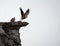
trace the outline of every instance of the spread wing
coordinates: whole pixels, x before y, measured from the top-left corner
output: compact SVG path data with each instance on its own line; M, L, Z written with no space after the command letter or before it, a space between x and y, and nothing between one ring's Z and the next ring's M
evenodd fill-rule
M23 19L27 18L27 17L29 13L29 8L24 14L21 19Z
M22 9L23 8L20 8L21 14L22 18L24 14L24 13Z

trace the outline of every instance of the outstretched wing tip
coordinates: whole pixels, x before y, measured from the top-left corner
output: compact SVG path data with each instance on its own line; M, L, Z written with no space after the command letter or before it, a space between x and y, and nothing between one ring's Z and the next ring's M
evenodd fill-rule
M28 9L27 12L30 12L30 9Z
M20 8L19 8L21 12L22 10L21 6Z

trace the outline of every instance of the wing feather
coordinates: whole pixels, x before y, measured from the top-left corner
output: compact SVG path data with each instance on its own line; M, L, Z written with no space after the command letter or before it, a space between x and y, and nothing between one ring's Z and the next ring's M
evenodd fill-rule
M24 14L22 17L22 19L28 18L27 17L29 13L29 8Z
M24 14L23 10L21 9L23 8L20 8L21 14L22 17Z

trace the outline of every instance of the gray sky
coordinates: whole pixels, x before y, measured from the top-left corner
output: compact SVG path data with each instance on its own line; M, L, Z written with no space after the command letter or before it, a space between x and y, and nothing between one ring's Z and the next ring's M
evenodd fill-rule
M60 0L0 0L0 22L3 21L1 22L6 21L10 21L11 18L14 17L16 18L16 21L20 20L21 16L20 18L21 15L20 14L19 7L23 7L21 8L25 11L29 8L30 9L30 13L27 19L26 19L22 21L26 21L30 23L27 27L22 27L20 31L21 35L21 37L22 43L21 41L22 45L23 46L60 46Z

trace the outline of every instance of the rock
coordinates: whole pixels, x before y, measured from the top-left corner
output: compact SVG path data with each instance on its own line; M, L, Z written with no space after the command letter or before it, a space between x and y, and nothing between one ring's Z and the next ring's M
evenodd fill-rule
M16 21L18 22L12 22L14 23L10 22L0 22L0 46L21 46L21 42L19 30L20 28L28 25L28 23L26 22Z

